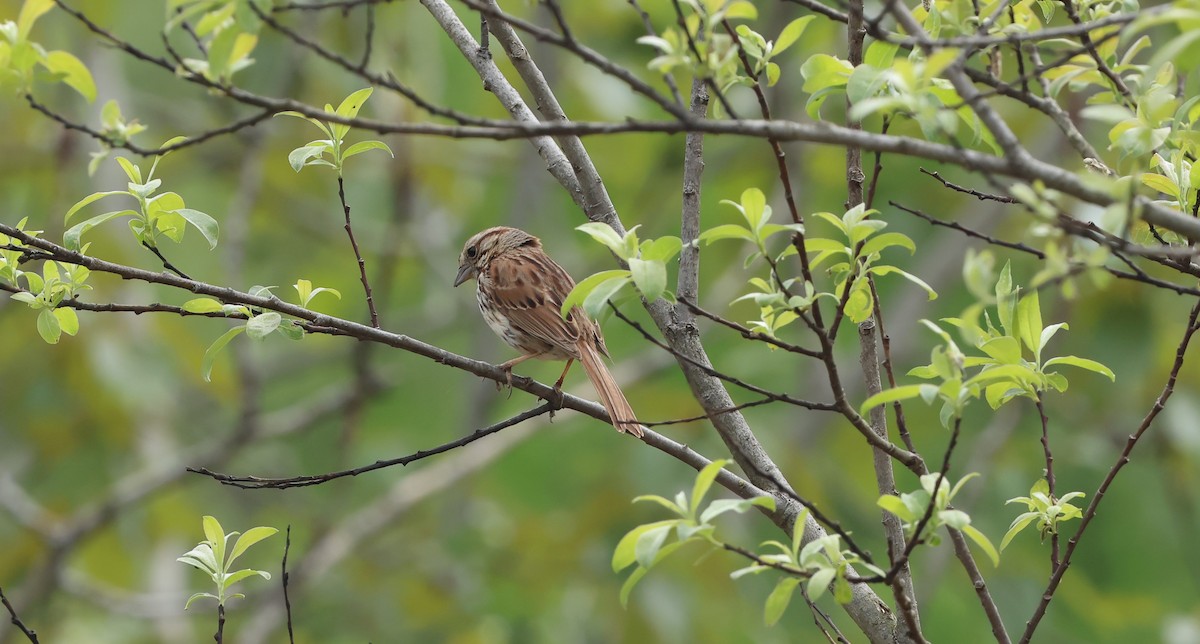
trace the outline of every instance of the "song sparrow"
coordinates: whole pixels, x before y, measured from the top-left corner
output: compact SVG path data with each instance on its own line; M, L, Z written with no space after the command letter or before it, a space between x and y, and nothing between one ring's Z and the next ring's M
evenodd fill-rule
M478 233L467 241L460 256L458 272L454 283L456 287L473 278L478 282L477 295L478 305L487 324L508 344L521 351L522 355L501 365L511 375L512 366L529 359L567 360L567 364L555 385L558 390L573 362L579 360L597 391L614 425L619 430L641 438L643 431L622 391L600 357L608 354L599 326L579 307L574 307L564 319L560 314L561 305L575 283L566 271L545 253L538 238L520 230L507 227L493 227Z

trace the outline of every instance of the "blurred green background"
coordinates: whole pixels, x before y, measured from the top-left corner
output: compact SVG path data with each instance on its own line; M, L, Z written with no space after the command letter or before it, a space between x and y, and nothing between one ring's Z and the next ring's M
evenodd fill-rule
M762 625L762 604L774 581L769 574L732 581L727 574L744 563L728 553L682 552L647 576L623 610L609 557L624 531L662 515L633 496L689 489L695 471L571 411L527 423L443 456L306 489L245 491L184 472L186 465L271 477L349 468L440 444L537 404L531 398L413 355L333 337L233 341L207 384L200 376L200 356L229 325L214 319L81 313L81 333L53 347L40 342L29 309L3 297L0 313L0 584L45 642L199 642L212 637L215 612L202 602L183 612L186 596L206 588L202 574L174 560L201 539L200 516L214 514L228 530L291 525L291 599L298 642L807 642L819 638L806 607L797 601L774 629ZM572 229L585 220L526 142L388 137L396 159L374 152L348 161L347 193L386 329L496 363L514 356L482 323L470 288L450 288L462 240L484 227L506 223L530 230L576 278L613 266L604 249ZM1038 633L1042 642L1199 642L1196 457L1200 456L1200 369L1193 368L1108 495ZM191 277L240 289L271 284L287 300L298 278L341 290L342 300L317 298L316 309L365 322L366 314L331 171L289 168L287 152L314 137L310 125L273 118L253 128L175 153L159 166L164 186L222 222L222 244L212 252L195 232L163 251ZM1081 371L1047 404L1060 490L1093 492L1161 388L1189 306L1181 297L1119 282L1069 301L1043 292L1043 318L1071 323L1053 348L1101 361L1117 372L1117 383ZM1021 210L963 198L918 172L921 162L887 156L876 202L889 225L917 240L916 257L891 260L931 283L942 296L932 303L907 282L884 279L881 288L898 374L926 361L934 339L916 321L956 315L969 303L959 272L964 251L980 245L886 206L889 199L1011 239L1024 239L1031 222ZM150 128L137 139L143 146L217 126L249 112L106 46L57 9L38 22L35 40L78 54L95 75L101 98L91 106L67 89L42 85L37 97L73 120L94 124L108 98ZM61 239L65 210L89 192L122 188L126 180L111 158L89 179L85 168L96 143L37 114L17 95L0 99L0 220L13 225L24 216L50 240ZM751 425L801 493L840 521L879 557L883 550L869 449L841 418L774 404L745 411ZM968 414L953 473L982 472L956 502L996 544L1019 509L1002 502L1026 493L1043 468L1036 411L1025 400L992 414L979 404ZM501 119L504 112L419 3L379 5L373 62L440 104ZM678 234L683 136L622 135L585 140L624 222L647 236ZM604 326L617 374L640 417L658 421L700 413L673 361L616 319ZM981 642L991 636L970 585L946 546L916 552L914 570L926 633L934 642ZM258 93L333 104L364 83L265 30L252 67L238 75L239 84ZM719 201L760 186L781 218L785 212L770 150L763 141L708 136L701 217L706 228L737 216ZM830 396L819 366L704 324L706 343L716 367L764 386L821 401ZM583 120L663 116L615 81L550 47L527 41L571 117ZM1048 547L1027 531L1008 548L998 569L979 561L1011 632L1022 628L1049 577ZM643 27L625 2L607 0L563 7L582 41L641 74L652 51L632 43ZM802 211L841 211L845 197L843 151L829 146L788 144ZM286 642L278 577L243 584L250 597L230 605L227 642ZM783 60L783 80L770 92L776 116L804 120L799 65L809 54L844 53L844 31L818 19ZM701 299L710 309L746 320L753 306L726 304L744 291L743 247L730 242L703 248ZM71 4L137 45L161 52L162 2L77 0ZM287 24L357 59L365 12L290 13ZM91 254L155 271L161 266L118 222L90 232ZM182 304L190 294L95 275L88 301ZM1049 122L1000 103L1031 151L1045 160L1071 154ZM919 448L938 461L948 437L931 410L914 403L906 409ZM723 518L727 540L749 547L780 533L759 515ZM663 427L663 432L714 459L727 453L706 422ZM362 115L388 120L427 119L399 97L377 89ZM863 400L854 333L841 334L843 376L855 400ZM278 573L283 534L254 547L240 563ZM798 14L792 5L760 2L764 33ZM827 596L820 602L853 642L864 639ZM526 362L517 372L552 382L561 366ZM1039 267L1013 254L1015 280L1026 284ZM669 4L647 0L657 25L667 24ZM545 13L515 2L508 8L548 25ZM567 389L595 397L578 369ZM0 0L0 19L15 18L18 0ZM973 179L948 167L923 164L965 184ZM364 367L385 385L376 392L364 387ZM753 95L735 90L734 103L753 111ZM624 310L649 325L638 306ZM479 19L456 6L468 26ZM21 641L5 623L5 642Z

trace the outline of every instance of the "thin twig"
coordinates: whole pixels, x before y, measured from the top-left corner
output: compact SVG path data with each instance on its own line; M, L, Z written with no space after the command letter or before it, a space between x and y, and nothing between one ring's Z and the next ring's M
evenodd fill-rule
M285 551L282 559L281 572L281 580L283 591L286 615L286 622L289 638L289 643L294 644L294 635L291 606L288 583L289 585L290 574L287 569L287 562L290 549L290 533L291 525L289 524L286 529L285 544Z
M149 250L160 259L164 268L184 279L192 279L176 267L169 261L157 247L150 244L145 241L142 241L142 245Z
M372 291L365 267L365 262L354 234L351 222L351 210L346 200L344 188L344 182L340 173L338 177L338 194L344 213L345 218L344 229L350 241L356 260L359 271L360 279L364 289L366 301L368 306L371 326L375 328L380 328L378 315L375 305Z
M1099 505L1121 469L1130 461L1130 457L1139 440L1150 427L1173 393L1176 381L1184 365L1186 353L1191 340L1200 326L1197 319L1200 314L1200 299L1191 310L1185 331L1176 351L1175 359L1162 390L1136 430L1128 438L1116 461L1100 485L1083 515L1080 523L1073 536L1069 539L1061 560L1051 576L1038 605L1028 622L1019 644L1027 644L1031 639L1069 566L1078 543L1096 515Z
M265 478L253 476L237 476L215 472L203 467L187 467L188 471L207 476L223 484L245 489L285 489L318 485L340 478L357 475L398 465L405 466L413 462L450 451L468 444L534 417L553 411L558 407L554 402L548 402L487 427L481 428L463 437L426 450L421 450L402 457L377 461L369 465L318 475L299 476L286 478Z
M1056 483L1053 466L1054 459L1048 438L1048 421L1043 400L1040 394L1035 400L1035 404L1038 411L1041 425L1041 442L1043 449L1045 461L1045 474L1049 495L1052 502L1056 502L1057 498L1056 491ZM1051 565L1051 573L1059 566L1059 535L1057 531L1052 534Z
M937 180L946 187L959 192L973 196L980 200L990 200L1010 204L1020 203L1019 201L1011 197L986 193L981 192L955 184L946 180L936 171L930 171L922 166L919 171Z
M39 644L38 637L36 631L24 624L15 609L4 594L2 588L0 588L0 601L8 612L10 617L11 623L23 633L32 644Z

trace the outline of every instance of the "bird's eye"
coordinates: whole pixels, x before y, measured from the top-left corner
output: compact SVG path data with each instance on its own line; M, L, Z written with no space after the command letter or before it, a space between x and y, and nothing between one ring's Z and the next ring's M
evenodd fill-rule
M472 246L467 249L467 256L470 258L475 258L478 253L477 247Z

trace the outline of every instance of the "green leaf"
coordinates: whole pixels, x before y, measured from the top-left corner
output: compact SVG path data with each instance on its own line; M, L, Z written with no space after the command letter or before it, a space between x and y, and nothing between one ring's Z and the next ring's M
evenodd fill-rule
M1140 176L1142 184L1156 191L1172 197L1177 197L1179 191L1179 187L1174 181L1163 175L1151 173L1145 173Z
M394 159L395 156L391 149L383 142L375 140L363 141L353 144L342 153L342 157L343 161L350 157L370 150L377 149L385 151Z
M615 279L611 279L598 285L583 299L582 307L589 315L594 318L598 317L608 302L624 285L630 281L630 277L620 277Z
M211 250L216 247L219 230L219 226L216 220L207 214L200 211L188 208L181 208L174 211L197 229L204 237L208 242Z
M641 249L641 258L645 260L652 261L666 262L678 255L682 248L682 242L680 238L672 236L666 236L644 243Z
M800 578L790 576L780 579L766 600L764 611L764 619L767 626L772 626L780 620L790 602L796 586L801 582Z
M748 20L756 20L758 16L757 9L752 3L745 0L733 0L725 9L725 18L729 20L745 19Z
M120 210L106 213L92 217L76 225L69 229L64 233L63 240L64 246L72 250L77 250L80 248L82 235L96 226L114 218L127 215L136 217L140 216L138 212L131 210Z
M73 215L82 208L98 200L108 196L119 195L128 195L127 191L103 191L93 193L76 202L67 212L64 219L64 224L69 222Z
M787 25L780 33L774 43L772 50L772 56L776 56L784 51L797 41L804 31L809 22L815 19L816 15L808 15L794 20Z
M116 160L128 177L130 182L137 184L142 184L143 182L142 175L139 167L126 158L121 156L116 156Z
M639 536L635 544L635 558L642 568L649 568L653 566L660 549L674 526L660 526L644 532Z
M79 328L78 316L74 309L67 307L60 307L53 310L53 313L57 320L62 331L74 337L77 333Z
M888 265L872 266L869 271L878 275L897 274L923 289L928 294L928 300L933 300L937 298L937 294L928 284L918 277L914 275L896 267Z
M252 545L277 533L278 529L271 527L258 526L248 530L238 538L226 564L230 565L243 553Z
M1012 281L1010 263L1006 261L995 286L995 292L997 299L997 307L999 320L1003 329L1010 335L1016 335L1013 323L1015 304L1015 292Z
M574 307L580 305L598 286L611 280L620 279L622 285L631 278L630 270L609 270L594 274L576 284L565 299L560 309L560 315L565 318Z
M1040 338L1043 330L1039 299L1037 290L1032 290L1019 301L1016 312L1019 322L1020 336L1026 347L1032 352L1036 354L1040 352Z
M249 569L244 569L226 575L222 583L222 590L226 590L239 581L248 577L256 575L260 576L266 580L270 580L271 576L269 572Z
M202 359L202 373L203 379L207 382L211 380L211 371L216 357L223 348L235 337L246 330L246 325L241 325L228 330L213 342L206 350Z
M810 600L814 602L826 592L836 575L836 569L830 567L817 570L808 581L806 586L808 594Z
M986 553L992 562L994 567L998 567L999 563L999 554L994 546L986 536L979 530L971 525L966 525L961 530L965 535L975 542L977 546Z
M1074 366L1105 375L1111 380L1115 382L1115 375L1113 371L1104 365L1096 361L1075 356L1062 356L1048 359L1043 366L1044 369L1054 365L1063 364Z
M17 33L19 39L24 40L28 35L33 25L39 17L49 11L54 5L54 0L25 0L18 15L17 22Z
M869 256L892 246L901 246L909 250L910 253L915 253L916 248L914 242L907 236L901 233L895 232L890 232L877 235L870 238L864 243L859 256Z
M614 572L619 572L636 561L636 545L641 535L650 530L663 526L672 527L678 523L678 519L670 519L637 526L624 535L615 548L612 560L612 567Z
M299 172L311 159L318 158L329 148L325 143L303 146L294 149L289 153L288 158L289 163L295 172Z
M94 101L96 97L96 86L91 74L85 65L74 55L66 51L59 50L48 52L42 64L53 73L62 75L62 82L79 92L89 103Z
M363 105L373 92L373 88L369 87L354 92L345 98L338 107L335 112L338 116L349 119L355 118ZM336 139L341 140L350 129L348 125L332 123L331 125Z
M905 522L911 522L917 518L904 502L898 497L894 495L883 495L877 501L877 506L895 515Z
M202 527L207 541L211 543L214 550L214 557L219 566L224 562L224 554L225 534L221 525L215 517L208 515L202 516Z
M606 246L622 259L628 259L624 242L620 235L608 225L597 222L590 222L576 227L576 229L587 234L593 238Z
M979 348L989 356L1001 363L1006 364L1018 364L1021 360L1021 353L1020 344L1017 339L1011 336L1001 336L991 339L979 345Z
M734 238L741 239L753 242L757 242L757 238L751 231L740 225L734 224L724 224L702 232L699 237L699 239L709 244L719 240Z
M186 311L196 313L213 313L223 311L223 304L212 298L203 297L189 300L183 304L182 308Z
M801 66L801 74L806 79L801 91L812 93L845 86L845 85L854 68L848 62L826 54L814 54Z
M287 116L301 119L309 122L318 128L327 136L332 138L332 133L326 124L316 119L296 111L283 111L275 114L275 116Z
M1039 340L1039 345L1036 353L1040 356L1040 353L1056 333L1059 329L1069 330L1069 327L1067 323L1059 323L1045 327L1042 331Z
M701 524L707 524L720 515L731 511L741 514L755 506L767 508L774 511L775 505L774 497L767 496L758 496L747 499L717 499L711 502L701 514L699 520Z
M254 339L262 339L277 329L282 321L282 317L279 313L272 311L267 311L251 318L245 326L248 336Z
M628 599L632 590L640 580L649 570L640 566L631 573L622 586L619 596L620 602L623 608L627 607Z
M665 265L660 262L630 258L628 262L633 280L638 289L644 296L649 303L658 299L666 288L667 282L667 274Z
M729 460L718 459L711 462L702 469L698 474L694 483L689 509L689 515L694 516L703 498L707 493L715 479Z
M1027 512L1020 515L1014 520L1009 529L1004 536L1000 545L1000 551L1004 550L1013 538L1032 522L1040 516L1038 512Z
M887 69L891 67L895 55L899 48L898 44L888 42L881 40L876 40L868 46L864 55L864 63L873 67L880 69Z
M888 403L910 399L920 396L922 385L908 385L885 390L871 396L861 405L859 411L860 415L866 416L874 407Z
M185 605L185 610L187 610L192 602L197 599L202 598L209 598L215 600L219 602L221 600L216 596L206 592L194 593L186 602Z
M37 318L36 325L38 331L43 340L49 344L57 344L61 336L61 326L58 317L54 313L52 309L42 309L39 313Z
M742 213L748 223L751 230L758 230L765 221L765 216L767 212L765 197L764 193L758 188L748 188L741 193L740 201L742 208Z

